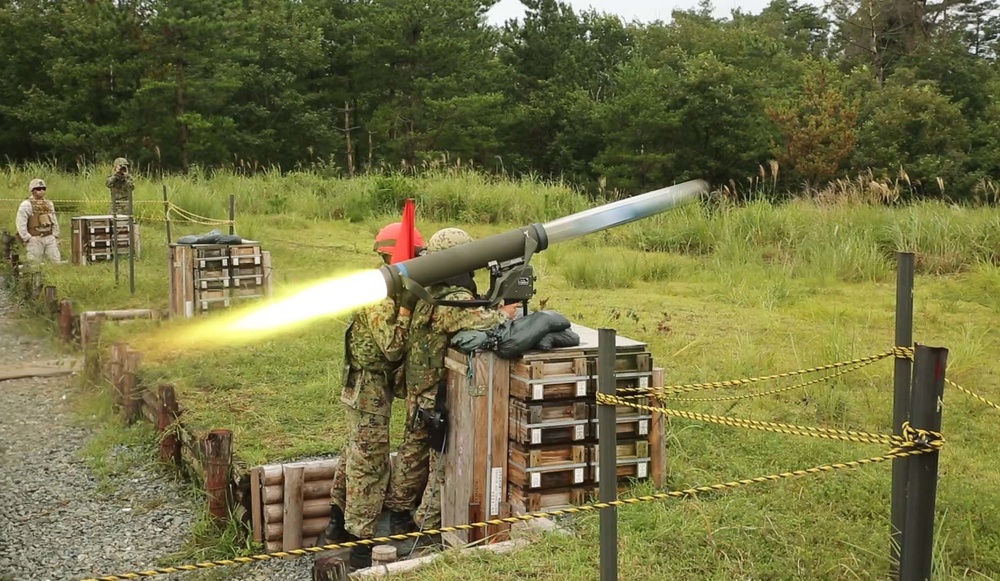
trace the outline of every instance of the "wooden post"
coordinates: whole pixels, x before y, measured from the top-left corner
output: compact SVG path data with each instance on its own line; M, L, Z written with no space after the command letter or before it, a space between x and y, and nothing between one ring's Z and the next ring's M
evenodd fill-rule
M100 341L101 317L88 317L81 315L80 322L80 327L81 345L84 351L85 359L85 380L88 385L96 385L100 382L102 370L101 362Z
M176 433L176 426L172 426L179 416L174 386L170 384L159 385L159 398L160 404L158 416L158 430L162 433L160 441L160 458L163 463L180 466L181 456L180 440Z
M121 342L116 342L112 344L111 355L111 359L109 367L109 380L112 386L113 406L113 411L117 412L121 410L124 405L124 380L123 382L125 354L128 345Z
M59 311L57 296L57 290L55 286L49 285L44 287L44 297L45 311L47 314L56 315Z
M302 536L304 467L300 465L284 465L283 469L284 487L284 500L282 530L282 549L286 551L302 548Z
M649 440L650 458L650 470L653 483L656 488L661 488L665 485L666 465L666 432L667 416L654 411L650 420ZM654 368L652 371L651 388L664 388L664 368ZM653 394L650 398L650 405L656 407L664 407L664 400Z
M126 422L133 423L141 416L142 394L142 388L137 379L137 375L141 360L141 353L137 351L127 348L125 354L125 359L123 367L123 379L124 387L123 392L126 414Z
M349 570L347 565L341 558L331 557L318 558L314 561L312 581L349 581Z
M60 337L63 342L71 342L73 337L72 321L73 317L72 310L72 301L68 299L63 299L59 304L59 321Z
M41 296L43 285L43 277L41 272L36 271L32 273L30 281L29 297L33 300L38 300Z
M397 561L397 548L392 545L379 545L372 548L372 567L384 565Z
M232 431L223 429L217 429L211 431L202 442L206 465L205 485L208 498L208 510L211 516L218 522L223 523L228 520L229 495L228 491L232 457Z

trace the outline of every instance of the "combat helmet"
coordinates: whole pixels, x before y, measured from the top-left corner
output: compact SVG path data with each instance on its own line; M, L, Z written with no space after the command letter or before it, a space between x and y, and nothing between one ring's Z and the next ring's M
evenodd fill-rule
M128 167L129 163L127 159L123 157L119 157L114 160L113 164L113 168L116 169L122 166Z
M473 238L468 233L461 229L452 227L453 228L445 228L438 231L429 239L427 246L427 253L437 252L468 243L473 242Z

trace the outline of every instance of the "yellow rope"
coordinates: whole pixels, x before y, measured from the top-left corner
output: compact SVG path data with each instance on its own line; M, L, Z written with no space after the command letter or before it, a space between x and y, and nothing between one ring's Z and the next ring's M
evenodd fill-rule
M349 542L205 562L88 578L81 581L115 581L259 562L274 559L305 556L326 551L366 545L375 545L450 532L467 531L472 529L505 524L513 524L543 518L580 514L599 510L660 500L693 497L699 494L730 490L747 485L771 482L789 478L833 472L839 470L851 469L895 459L936 452L939 447L909 441L883 455L845 462L828 464L800 470L796 470L711 485L694 487L680 490L582 505L563 509L529 513L522 515L416 532L365 539Z

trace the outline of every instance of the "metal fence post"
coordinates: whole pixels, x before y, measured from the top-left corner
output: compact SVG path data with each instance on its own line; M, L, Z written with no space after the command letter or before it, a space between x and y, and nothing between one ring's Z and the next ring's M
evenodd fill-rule
M229 234L234 236L235 232L235 195L230 193L229 198Z
M905 541L902 547L899 574L900 581L930 581L932 569L933 535L938 474L939 451L930 452L909 458L905 526L903 536ZM917 345L914 354L914 381L911 403L910 423L912 428L939 432L942 424L943 395L948 349Z
M597 412L599 432L599 501L610 502L617 499L617 450L616 405L599 405ZM600 581L617 581L617 506L600 510ZM616 333L614 329L600 328L598 339L598 392L607 395L616 395L615 371L616 363Z
M895 321L895 347L913 347L913 314L914 254L909 252L897 252L896 308ZM903 540L906 511L908 458L897 458L892 461L891 518L891 554L890 565L892 574L897 573ZM912 360L897 355L895 359L894 372L893 429L894 435L902 435L902 427L909 415L910 396L912 379Z

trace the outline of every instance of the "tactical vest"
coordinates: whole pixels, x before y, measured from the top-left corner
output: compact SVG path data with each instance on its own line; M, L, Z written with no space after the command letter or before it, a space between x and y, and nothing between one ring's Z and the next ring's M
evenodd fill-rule
M30 201L32 212L28 219L27 226L27 230L31 236L46 236L52 234L54 217L48 201L31 198Z
M413 311L407 345L407 353L405 361L405 373L408 396L425 399L420 405L425 406L435 397L437 388L446 376L445 359L450 336L432 332L431 326L436 306L421 300ZM439 300L452 293L469 289L452 285L440 285L426 289L433 299Z

